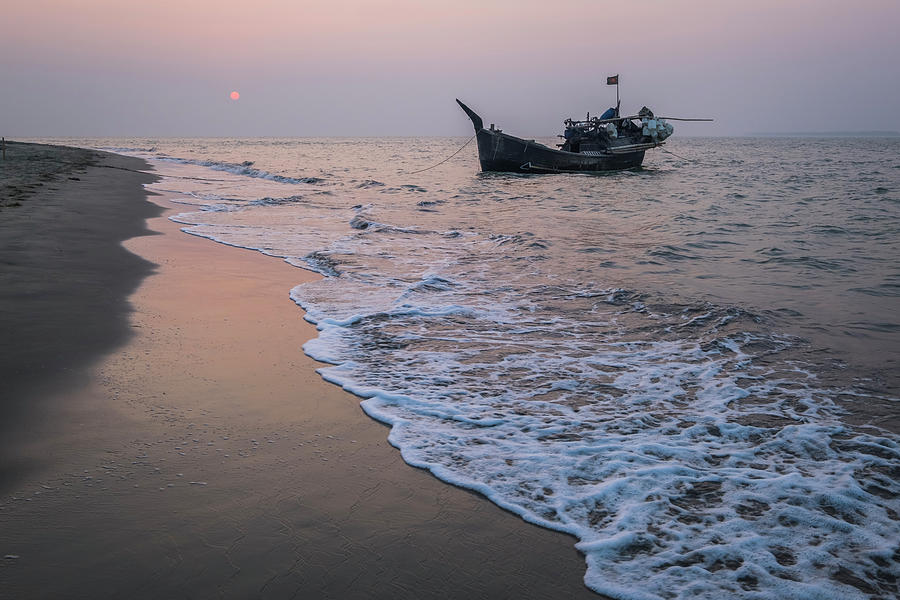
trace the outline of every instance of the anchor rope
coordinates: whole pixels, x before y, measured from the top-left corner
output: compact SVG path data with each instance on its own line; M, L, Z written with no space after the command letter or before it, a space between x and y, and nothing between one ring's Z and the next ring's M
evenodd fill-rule
M404 173L408 175L420 173L431 169L441 165L449 160L455 156L467 146L477 135L477 133L471 137L458 149L452 154L438 163L426 168L411 172Z
M687 162L699 164L700 161L695 160L686 158L672 152L660 146L660 148L659 149L663 151Z
M127 171L147 175L161 177L184 179L203 181L222 182L229 181L222 179L212 179L195 177L172 175L162 175L158 173L154 173L117 166L111 165L98 165L99 167Z

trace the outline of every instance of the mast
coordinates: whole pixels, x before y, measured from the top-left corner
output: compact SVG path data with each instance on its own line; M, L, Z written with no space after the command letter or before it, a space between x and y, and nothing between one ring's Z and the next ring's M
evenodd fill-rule
M619 112L620 103L619 92L619 74L615 74L617 75L607 77L607 85L616 85L616 94L617 100L615 112L616 112L616 117L618 117L620 113Z

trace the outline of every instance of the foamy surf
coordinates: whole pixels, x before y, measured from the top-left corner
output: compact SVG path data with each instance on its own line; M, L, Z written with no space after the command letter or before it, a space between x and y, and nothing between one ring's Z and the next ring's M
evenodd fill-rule
M822 389L798 365L780 373L742 350L745 346L786 347L787 342L707 330L697 340L621 342L618 336L585 330L561 343L551 343L539 322L509 323L518 330L513 343L498 342L511 336L485 330L471 310L467 316L474 321L450 334L445 325L429 335L429 313L404 310L401 318L393 311L340 322L314 317L322 332L303 347L312 357L338 365L320 370L325 378L366 399L362 406L370 416L392 425L389 441L401 450L405 462L430 470L442 480L479 492L531 522L575 535L589 567L585 581L590 588L615 598L866 598L893 585L892 565L896 559L898 533L895 473L900 453L896 439L857 432L841 424L833 390ZM666 326L690 326L695 316L667 321ZM447 314L461 315L459 309L448 307ZM292 294L300 300L304 286Z
M890 349L876 333L893 331L890 313L880 309L895 275L876 281L892 251L890 206L898 175L885 176L877 195L867 196L850 176L813 172L791 163L791 147L783 149L780 172L771 174L748 153L740 169L715 164L686 178L664 164L649 173L593 178L473 177L470 170L444 167L428 180L401 181L391 168L413 160L394 147L400 158L365 164L372 143L345 144L325 162L306 164L280 158L288 144L253 146L252 164L232 148L171 166L203 173L204 161L217 164L224 181L168 180L157 185L182 192L192 211L177 217L189 233L268 253L327 276L290 292L321 332L304 350L332 366L320 369L323 377L362 397L365 412L391 425L390 440L408 461L455 485L471 488L535 524L574 534L587 561L587 586L615 598L877 598L897 595L899 438L875 427L853 428L843 419L846 405L876 402L895 411L897 399L883 389L864 387L852 367L808 364L802 343L777 324L805 324L807 331L838 330L842 344L854 342L847 332L866 331L865 345ZM829 210L854 222L853 228L803 219L822 219L793 195L827 176L837 191ZM818 320L808 315L823 298L836 305L853 300L854 322ZM298 171L332 174L314 186L290 175ZM883 151L861 147L857 155L877 166ZM732 290L732 302L701 300ZM780 176L792 178L790 195L777 185ZM860 254L866 239L877 240L877 248ZM695 190L698 176L705 176L704 193ZM309 156L305 140L295 150Z
M218 161L159 156L155 156L154 160L171 162L181 164L201 166L216 171L226 172L235 175L261 179L288 184L314 184L320 182L321 178L313 177L293 177L275 174L264 170L253 167L253 161L245 161L239 164Z

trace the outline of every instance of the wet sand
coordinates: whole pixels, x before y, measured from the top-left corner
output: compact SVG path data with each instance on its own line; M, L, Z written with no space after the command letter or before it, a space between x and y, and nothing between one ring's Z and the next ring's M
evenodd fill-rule
M8 142L6 160L0 160L0 330L4 339L0 347L0 494L4 493L19 471L45 459L43 455L19 456L17 437L30 438L32 429L47 420L42 412L56 413L57 403L43 401L56 391L85 383L85 368L99 356L122 344L131 334L128 297L153 269L152 263L124 249L122 240L148 233L143 220L160 213L161 208L147 201L141 185L153 181L154 176L133 172L146 167L144 161L73 148Z
M61 331L76 320L114 322L104 343L85 348L63 344L43 326L16 332L19 348L43 347L45 356L75 356L37 368L39 357L17 368L20 383L3 403L24 407L7 430L0 507L0 567L0 597L143 598L600 598L582 586L584 564L570 537L531 526L475 494L442 483L428 473L408 466L386 440L388 429L363 415L357 398L321 380L300 346L316 333L287 295L292 286L315 275L253 252L230 248L182 233L165 215L151 218L147 226L158 235L138 236L144 217L172 208L162 197L146 204L138 187L150 176L89 165L77 180L61 180L56 191L39 193L0 214L4 245L11 211L21 244L49 219L72 229L65 253L78 256L93 216L72 210L74 202L98 202L132 224L97 228L115 248L124 236L132 265L117 272L107 259L118 253L97 251L77 262L91 263L120 285L102 284L98 274L83 273L77 285L63 273L72 264L52 261L52 236L39 248L22 249L33 265L49 264L41 280L60 279L61 290L86 284L84 294L47 296L32 318L56 318ZM2 308L26 312L22 298L6 293L0 297ZM97 160L113 166L141 169L139 162L107 155ZM50 205L44 196L57 199L56 217L32 215Z

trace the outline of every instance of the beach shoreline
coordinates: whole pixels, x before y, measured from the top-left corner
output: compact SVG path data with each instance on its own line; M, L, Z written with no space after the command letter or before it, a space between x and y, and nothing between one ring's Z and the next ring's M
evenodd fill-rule
M7 142L7 158L0 163L0 232L0 328L11 343L0 344L0 379L3 383L2 409L5 417L0 423L0 493L6 490L20 473L30 468L15 451L33 426L47 421L46 413L56 410L41 399L86 382L86 369L103 355L124 343L133 333L128 321L130 309L128 297L155 266L122 247L123 240L149 233L143 221L160 213L160 208L147 200L142 186L157 177L140 171L149 167L143 160L79 148ZM26 461L43 460L37 454Z
M0 590L12 597L158 598L162 597L471 598L599 598L582 584L584 562L568 536L529 525L474 493L445 484L424 471L407 466L387 441L387 428L365 416L356 397L322 380L300 346L317 333L287 296L293 285L318 276L255 252L228 247L185 234L168 217L175 208L164 198L145 199L141 186L153 179L142 160L100 154L100 163L50 192L39 191L20 207L4 209L3 220L14 210L21 241L35 235L45 197L92 202L129 222L129 227L95 223L107 236L124 235L129 265L110 275L120 286L107 290L86 285L85 302L101 321L121 321L106 341L91 350L54 346L47 355L73 354L69 363L48 363L40 370L17 366L22 384L10 396L43 400L17 418L6 439L3 463L10 462L0 502L4 562L0 563ZM97 217L80 212L84 219L63 221L71 230L69 253L107 273L112 251L83 255L84 227ZM52 296L40 311L42 318L73 322L69 296ZM17 341L23 348L56 339L45 330L24 328ZM67 265L25 248L24 254L62 278ZM87 300L115 295L117 310ZM80 281L98 281L84 273Z

